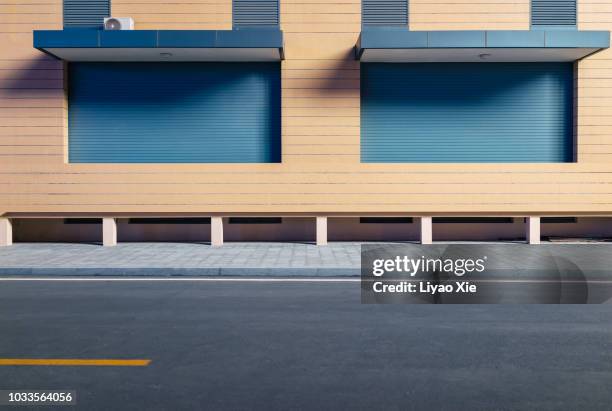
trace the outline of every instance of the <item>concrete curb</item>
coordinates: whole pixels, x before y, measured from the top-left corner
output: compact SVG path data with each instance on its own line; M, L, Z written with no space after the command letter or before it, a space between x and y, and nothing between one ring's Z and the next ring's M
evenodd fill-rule
M107 267L97 268L75 267L18 267L14 268L6 267L0 267L0 276L42 276L89 277L93 276L126 277L142 277L146 276L161 277L186 276L196 277L203 276L209 277L222 276L245 276L254 277L258 276L277 277L355 277L360 275L360 268L338 267L331 267L327 268L317 267L308 268L304 267L294 268L288 267L192 267L178 268L174 267L168 268L135 268Z

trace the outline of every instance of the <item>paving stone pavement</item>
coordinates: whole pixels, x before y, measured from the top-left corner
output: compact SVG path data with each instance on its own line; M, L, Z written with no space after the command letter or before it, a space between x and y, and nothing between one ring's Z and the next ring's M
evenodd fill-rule
M114 247L104 247L98 244L56 243L17 243L9 247L0 247L0 275L5 276L97 276L243 276L360 276L361 242L332 242L325 246L303 243L243 242L239 243L227 243L223 246L213 248L209 244L197 243L120 243ZM612 244L543 244L538 246L516 243L488 243L487 252L497 254L496 261L504 261L512 267L516 255L529 256L536 258L551 251L558 255L568 257L583 267L589 266L589 262L607 261L602 255L611 255ZM515 254L507 251L510 246L521 253ZM607 279L609 272L605 270Z
M360 253L360 243L350 242L333 243L326 246L320 246L304 243L250 243L227 243L222 247L212 247L208 244L192 243L120 243L114 247L105 247L95 244L38 243L16 243L9 247L0 247L0 275L269 275L335 275L348 276L359 275Z

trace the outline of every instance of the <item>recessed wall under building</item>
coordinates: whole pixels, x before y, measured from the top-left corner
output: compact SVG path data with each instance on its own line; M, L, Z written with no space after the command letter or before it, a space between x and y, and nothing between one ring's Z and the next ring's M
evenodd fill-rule
M274 241L309 242L314 243L316 235L315 217L284 217L270 218L234 217L224 219L224 237L226 242ZM526 225L523 217L499 217L493 218L469 217L435 217L433 221L433 240L437 242L450 241L524 241ZM330 217L328 221L328 241L341 241L418 242L420 235L419 218L341 217ZM160 218L156 219L118 218L117 225L119 242L210 242L210 226L208 218ZM12 218L14 242L55 242L102 243L102 226L100 218L48 218ZM543 241L612 240L612 217L541 217L541 236Z
M576 218L567 218L563 219L557 218L550 218L552 219L543 218L541 222L541 235L543 240L557 241L594 239L597 240L612 240L612 217L578 217Z
M206 243L210 242L210 220L207 218L202 219L186 218L168 218L154 219L150 218L144 219L133 218L131 219L118 219L117 223L117 236L118 242L202 242Z
M47 242L102 243L102 219L60 219L62 218L50 219L27 218L25 219L12 219L13 231L13 238L14 242Z
M410 217L390 218L386 218L368 217L364 218L354 217L336 217L328 219L328 241L388 241L409 242L418 241L420 236L420 227L418 223L418 219L411 219Z
M505 217L499 218L449 217L434 217L433 222L433 241L520 241L525 239L525 224L522 218Z
M236 218L224 218L224 242L255 241L269 242L276 241L305 242L314 242L316 235L315 217L295 217L267 218L240 217Z
M481 218L477 217L451 218L438 217L433 219L433 241L524 241L526 233L525 218L518 217ZM598 217L542 217L540 229L542 240L559 241L569 240L602 239L612 238L612 218Z

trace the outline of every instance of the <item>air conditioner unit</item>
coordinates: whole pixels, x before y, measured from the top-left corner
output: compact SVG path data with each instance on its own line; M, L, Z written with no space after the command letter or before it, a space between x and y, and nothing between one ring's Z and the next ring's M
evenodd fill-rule
M134 20L130 17L109 17L104 19L104 30L134 30Z

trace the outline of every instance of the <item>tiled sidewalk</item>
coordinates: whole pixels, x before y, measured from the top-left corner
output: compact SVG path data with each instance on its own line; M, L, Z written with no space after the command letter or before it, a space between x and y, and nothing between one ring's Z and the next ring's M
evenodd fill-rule
M265 275L348 276L359 275L360 253L360 243L334 243L320 247L311 244L293 243L226 243L223 247L213 248L206 244L184 243L121 243L115 247L104 247L93 244L33 243L17 243L9 247L0 248L0 275L205 275Z
M225 243L223 247L213 248L209 244L189 243L121 243L114 247L105 247L95 244L33 243L17 243L9 247L0 247L0 276L185 276L278 276L283 277L304 276L308 277L325 276L356 276L360 274L361 242L332 242L325 246L303 243L269 243L245 242L241 243ZM612 244L544 244L536 246L519 243L475 243L468 243L485 245L490 256L497 254L496 261L506 262L509 267L513 266L515 253L523 258L547 258L550 252L559 257L568 258L583 267L590 267L596 262L601 265L602 255L609 255ZM438 245L463 244L459 242L445 242ZM610 272L604 270L607 279ZM515 248L514 252L509 252L509 248Z

